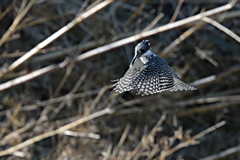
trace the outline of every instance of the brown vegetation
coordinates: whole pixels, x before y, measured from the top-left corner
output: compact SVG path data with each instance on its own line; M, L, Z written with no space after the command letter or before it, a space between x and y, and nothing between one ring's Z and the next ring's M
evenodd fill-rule
M220 159L240 159L240 120L239 116L240 110L240 58L239 54L240 44L240 4L235 1L219 0L145 0L127 1L107 0L103 1L79 0L53 0L49 1L41 0L1 0L0 5L0 116L1 121L0 136L0 159L103 159L107 160L124 159L140 160L145 159L203 159L207 160ZM143 97L127 93L117 96L111 94L113 80L121 77L127 69L134 52L134 47L141 39L149 39L153 51L166 60L185 82L189 83L199 89L195 91L183 92L170 92Z

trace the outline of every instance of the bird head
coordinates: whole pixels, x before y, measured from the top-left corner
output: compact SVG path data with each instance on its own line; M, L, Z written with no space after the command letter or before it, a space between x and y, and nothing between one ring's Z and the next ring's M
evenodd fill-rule
M142 56L148 55L148 51L150 48L150 41L148 40L143 40L142 42L138 43L138 44L135 48L135 54L130 64L130 67L133 65L137 58L141 57Z

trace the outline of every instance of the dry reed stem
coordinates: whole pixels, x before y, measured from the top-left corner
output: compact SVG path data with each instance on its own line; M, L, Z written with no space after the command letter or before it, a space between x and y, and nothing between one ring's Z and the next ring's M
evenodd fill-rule
M186 31L182 34L170 44L165 48L164 49L160 54L162 58L166 58L167 54L171 52L169 51L171 51L178 45L194 33L202 27L205 25L203 23L192 27Z
M33 57L30 59L30 63L36 63L50 60L65 56L67 56L69 53L79 51L79 50L82 51L87 50L91 48L96 48L96 47L105 43L103 40L98 40L100 41L95 42L97 41L91 41L84 43L83 43L76 45L71 46L65 49L63 49L53 52L51 52L47 54L43 54L42 56L42 54L35 57Z
M70 60L68 59L63 62L62 62L59 64L53 64L33 72L22 76L6 82L1 84L0 85L0 92L13 87L31 80L43 75L54 71L65 67L70 64L75 63L77 62L75 61L80 61L83 59L79 60L76 60L79 58L72 60ZM212 75L195 81L190 84L193 86L204 87L202 86L208 85L212 83L220 80L223 78L232 74L240 71L240 66L238 65L236 65L221 73L217 75ZM105 51L98 51L102 53ZM98 52L95 50L94 48L95 52ZM84 57L87 58L89 57ZM105 49L106 51L106 48Z
M240 96L238 95L226 95L226 94L223 96L213 96L203 97L195 99L184 101L177 102L176 105L182 107L190 105L208 104L208 103L210 104L219 102L232 101L239 100L240 98Z
M119 141L112 154L111 157L118 157L116 156L122 146L126 139L130 130L131 126L131 125L128 124L125 129Z
M206 17L202 17L202 20L206 22L211 24L216 27L220 30L222 31L234 39L239 43L240 43L240 37L236 34L227 28L222 25L216 21L210 18Z
M202 59L207 59L205 60L209 61L209 64L210 62L213 66L218 67L218 62L212 58L212 57L207 54L207 51L204 51L197 47L196 48L195 50L196 52L195 51L196 55L200 56Z
M92 110L94 110L97 104L103 96L105 92L109 89L109 86L105 86L103 87L102 87L100 91L99 91L97 95L91 104L91 106L89 108Z
M107 149L107 152L104 152L100 153L104 156L103 160L109 160L110 158L109 159L112 148L113 145L111 144L110 143Z
M65 60L65 61L59 64L54 64L43 68L28 74L22 76L6 82L0 85L0 91L2 91L12 87L28 81L40 76L54 71L55 70L62 68L63 68L68 64L69 64L68 60Z
M113 109L107 108L102 110L101 110L87 116L81 118L75 121L65 125L55 130L44 133L32 138L25 141L21 143L9 148L5 150L0 151L0 156L9 155L7 154L12 154L12 153L30 145L42 140L49 137L62 133L85 122L89 121L94 119L108 114L112 114L114 111Z
M164 15L165 14L161 13L159 14L158 14L154 20L146 27L142 30L145 31L152 29L160 20L160 19L164 17Z
M37 0L32 0L28 3L26 7L25 6L26 4L24 3L27 3L27 0L24 0L21 5L21 6L20 10L18 14L14 20L12 24L2 37L1 36L0 42L0 46L2 46L2 45L9 37L12 33L14 33L18 25L23 18L31 8L35 2Z
M146 138L145 143L143 141L143 139L142 139L135 149L131 152L130 157L132 158L136 156L140 150L143 145L146 145L146 143L150 143L150 141L152 138L153 137L154 137L156 133L160 131L160 128L163 123L166 119L166 113L163 113L161 117L156 124L152 129Z
M226 158L229 156L231 156L240 152L240 145L238 145L227 149L223 151L212 155L204 158L199 159L201 160L217 160L221 159Z
M192 108L183 110L184 111L174 111L174 112L178 118L179 117L189 116L193 114L200 113L209 113L210 111L214 111L214 110L228 107L235 106L239 104L240 104L240 96L238 95L227 95L223 96L211 96L185 101L176 102L175 105L180 107L193 106L198 106L196 107ZM200 104L201 106L200 108L199 106ZM226 92L225 94L227 94Z
M34 55L38 53L41 49L45 47L49 44L71 29L76 25L81 22L85 19L89 17L98 11L102 9L112 3L115 0L106 0L106 1L91 7L90 9L84 12L79 15L73 20L65 26L60 29L49 37L40 43L24 55L14 62L7 68L3 69L2 67L2 71L0 73L0 77L1 77L8 72L12 71L15 69L24 62Z
M67 130L63 132L64 135L76 137L93 138L91 139L100 139L100 135L99 134L84 132L76 132L68 130Z
M65 74L58 85L53 95L56 95L54 96L58 95L61 90L64 86L67 81L73 70L75 65L73 64L72 64L68 66L66 70Z
M86 59L108 51L121 46L137 41L137 40L145 38L165 31L184 26L184 25L189 24L202 19L202 17L211 16L221 12L223 12L232 8L236 2L236 0L233 0L227 4L217 8L196 15L182 20L177 21L173 23L167 24L163 26L147 31L137 34L109 44L86 52L71 60L65 61L58 64L51 65L23 76L9 81L2 84L0 84L0 92L35 78L53 71L64 67L73 63L79 62ZM5 73L14 69L22 63L27 59L38 52L39 50L47 45L64 33L69 30L69 27L73 26L78 23L75 22L81 22L82 19L78 20L75 19L67 25L39 44L31 50L26 54L25 58L22 58L22 57L18 60L13 63L7 70L3 71L5 69L1 70ZM96 13L96 10L92 11L92 9L90 13L90 11L85 12L84 16L79 16L83 19L91 15L92 12ZM111 2L112 1L108 1L97 8L98 9L105 6ZM16 66L14 63L16 62ZM70 26L68 25L71 24ZM0 76L1 78L1 73Z
M25 132L29 129L33 127L36 123L36 121L31 121L27 123L27 125L26 123L24 127L17 130L9 134L4 137L1 138L0 143L2 145L6 145L7 142L17 137L18 136L20 136L20 134Z
M176 112L176 116L178 117L182 117L191 115L196 113L200 114L201 113L207 113L207 112L222 108L231 107L229 106L234 105L236 106L240 104L240 100L238 99L228 99L228 100L216 103L217 104L204 105L206 106L198 107L194 108Z
M74 99L78 99L83 97L95 95L100 92L99 91L97 88L97 90L89 91L81 93L72 94L68 94L58 97L54 98L50 98L50 99L38 102L35 104L24 106L19 110L23 111L27 111L34 110L40 106L44 106L51 105L57 103L59 103L63 101L73 101Z
M141 4L134 12L126 21L123 26L123 28L127 27L131 22L131 20L132 22L134 18L135 19L143 10L145 5L145 1L147 0L145 0L141 2Z
M176 8L174 13L169 23L171 23L175 21L177 17L177 16L179 13L181 8L184 1L185 0L179 0L178 3L177 8Z
M177 21L173 23L167 24L163 26L147 31L123 39L109 44L95 49L91 50L80 55L76 58L77 63L78 62L85 59L102 53L113 49L127 44L132 43L138 40L149 37L156 34L180 27L184 26L185 25L190 24L196 21L201 20L202 17L205 17L214 15L218 13L226 11L232 8L236 2L236 0L234 0L229 3L220 7L207 11L203 13L198 14L194 16Z
M220 105L226 102L234 99L234 97L232 96L221 97L217 94L225 94L223 95L230 94L239 94L239 90L231 88L239 85L235 84L230 84L224 80L222 83L216 83L220 85L209 86L210 90L200 89L199 92L193 95L190 93L185 95L185 93L181 94L181 93L172 94L174 95L163 94L163 96L142 97L136 100L130 101L125 100L133 97L129 94L125 94L118 99L122 98L120 102L124 101L124 103L119 105L125 106L123 110L116 111L111 117L103 118L107 116L102 117L104 121L95 120L83 125L79 126L81 130L85 130L91 134L88 130L92 130L93 129L98 131L99 135L106 135L98 141L96 146L95 143L93 148L91 145L96 142L96 141L91 139L85 138L78 140L78 138L68 138L69 135L74 136L86 136L78 133L80 132L75 132L67 130L60 134L65 134L63 141L58 141L54 141L56 136L46 140L53 145L51 147L52 149L50 154L48 154L46 158L55 159L53 154L57 154L58 159L61 159L61 155L58 154L59 152L64 153L64 158L68 158L83 159L74 157L75 155L80 153L83 158L92 159L87 156L98 156L101 151L105 159L125 159L125 157L129 158L131 151L132 146L137 144L142 143L142 145L134 157L134 159L145 159L146 156L150 159L154 157L159 156L162 149L162 145L160 145L154 140L159 140L168 144L163 144L163 147L168 148L162 150L169 150L172 143L169 141L176 140L176 135L172 137L165 135L165 139L161 136L162 132L161 133L162 126L159 127L156 135L150 136L150 132L149 134L147 130L152 123L152 119L156 124L155 120L156 120L154 116L159 116L161 111L167 109L166 113L170 113L170 115L176 112L181 113L183 108L190 109L193 107L202 107L207 108L207 104L212 103L217 103ZM97 90L81 93L73 94L69 92L68 94L61 97L53 98L43 101L39 102L30 106L21 106L20 110L25 112L20 112L19 116L13 117L15 119L8 127L7 134L11 135L11 136L6 135L5 143L0 142L3 147L12 147L14 143L14 145L24 141L22 139L26 140L37 135L40 135L36 129L36 128L41 129L41 133L47 132L46 129L51 130L55 129L57 125L59 129L63 124L72 122L85 114L86 116L89 113L94 113L96 109L94 108L101 108L109 105L105 96L109 94L105 92L108 89L103 87L101 91ZM84 112L83 115L80 115L74 118L66 117L66 119L60 120L60 119L53 123L51 118L44 121L41 120L42 119L47 116L50 117L55 114L51 112L56 110L56 108L62 107L58 104L54 104L59 102L63 104L63 105L67 110L69 109L74 112L74 115L77 111ZM18 132L17 127L21 126L23 130L23 125L28 122L29 118L27 116L25 121L21 121L20 125L16 124L19 122L19 117L24 118L26 117L23 115L29 115L35 112L36 109L37 115L33 118L39 117L39 121L41 121L37 126L39 126L30 131L29 129L25 134L24 131L19 133L18 138L14 138L14 133L12 136L11 133ZM38 154L35 154L35 152L39 147L45 150L45 145L43 146L37 143L26 147L18 151L13 152L11 157L5 157L11 159L12 156L20 156L20 153L24 153L22 157L26 158L34 156L35 157L41 156L45 156L46 151L42 151ZM230 118L228 114L231 114L238 109L233 107L237 105L231 106L232 108L220 110L217 110L217 114L216 112L207 113L214 116L214 118L207 116L205 116L206 120L205 124L209 125L215 117L218 119L219 119L219 114L221 114L220 117L224 115L223 119L225 118L229 120L230 122L234 122L238 120L236 116ZM216 58L216 59L219 64L219 67L223 68L216 68L216 70L220 70L230 66L237 61L238 61L237 56L234 52L232 55L226 55L226 60L228 62L221 66L222 60L217 58L225 58L225 55L217 53L216 55L208 55L215 59L215 56L220 56ZM168 127L176 127L178 122L182 123L182 118L179 119L174 117L174 124L170 123L172 122L172 117L168 117L166 121L166 131L170 131ZM207 99L202 99L200 98L195 101L194 102L194 98L185 103L180 104L181 108L178 107L178 103L173 102L180 98L183 100L189 95L189 97L195 96L195 98L199 97L203 97L206 95ZM181 158L181 156L187 157L185 150L181 150L176 154L175 152L165 159L171 158L170 156ZM24 87L24 90L20 90L21 94L20 96L25 95L25 92L33 88L26 88L23 86L19 88L14 88L10 91L15 92ZM199 155L198 149L203 150L202 146L195 146L197 147L186 148L188 149L196 151L195 155ZM5 116L3 112L8 113L13 113L10 107L6 108L4 105L4 110L0 112L3 117ZM140 115L146 114L146 119L147 124L141 123L142 117L137 117ZM234 82L237 82L236 78L238 77L238 73L233 75L228 79ZM126 127L123 133L118 131L125 128L121 125L117 125L114 123L119 123L119 120L122 124L126 123ZM115 138L112 139L113 136L120 137L119 143L119 147L113 148L117 143ZM64 104L69 102L77 105L73 108L67 108L70 106L64 106ZM199 24L208 24L201 20L198 22L194 22L192 29ZM74 66L75 64L70 59L68 63L67 59L65 62L67 67L69 63L69 65ZM191 126L187 124L183 124L183 127L191 128L194 130L196 126L195 125ZM219 22L218 15L223 15L224 19L226 19L225 17L229 12L228 13L220 14L211 18L217 19ZM228 135L219 131L215 133L217 136L226 136ZM225 145L233 141L228 140L223 143L217 142L221 145ZM80 146L85 144L84 148L80 147L75 148L72 144L77 144ZM195 65L194 68L190 68L191 73L198 69ZM89 154L85 152L83 148L90 151L94 150L95 151ZM227 42L220 39L221 43L226 42L226 46L221 46L219 49L223 49L221 47L227 47ZM205 47L206 43L204 42L200 42L199 46ZM84 84L83 90L88 89L92 88L87 88L89 84ZM6 92L6 94L2 93L4 99L11 92ZM126 121L126 117L134 118L133 122L127 120ZM214 147L221 154L221 149L220 152L217 143ZM67 75L62 83L62 87L68 78ZM202 123L205 119L200 122L201 118L197 119L196 117L195 121ZM202 34L199 38L204 38L209 35ZM49 88L49 92L50 94L54 93L54 87L52 93L52 88ZM233 130L229 130L228 133L234 132L236 128L230 128ZM79 76L78 73L75 76L73 72L72 74L73 78L75 78ZM219 97L209 97L211 94L215 96L216 93ZM131 130L129 131L128 125L129 121L131 126ZM199 78L200 74L195 73L195 77ZM200 66L199 69L205 69L206 66ZM66 113L60 113L59 116L65 116ZM192 32L185 32L187 33L195 33L199 36L200 33ZM190 115L190 118L195 116L191 113L186 115ZM69 90L73 89L65 86L64 88ZM206 143L210 137L206 135ZM69 141L65 142L66 138L74 141ZM139 113L130 115L129 114L135 112L139 112ZM147 141L147 136L149 136L149 143L145 141ZM174 44L174 46L170 50L174 48L178 44ZM35 99L34 99L29 102L34 103ZM81 108L76 108L79 104L84 106L78 106ZM192 59L199 59L199 57L194 56L196 57ZM191 108L186 106L183 105L191 105ZM3 126L7 123L2 121ZM50 127L45 125L51 123ZM152 21L152 26L156 23ZM229 111L229 113L223 112L227 110ZM87 51L86 50L78 49L81 51ZM198 116L202 117L201 112ZM142 129L145 133L141 134ZM70 85L70 86L74 86L75 83ZM227 87L228 92L224 89ZM234 140L238 139L237 135ZM182 42L180 38L179 44ZM13 96L13 98L19 97L17 96ZM149 101L152 97L153 101ZM24 102L24 104L28 104L28 102ZM137 103L141 103L135 107ZM43 114L39 114L40 110ZM151 113L154 112L153 115L147 113ZM120 114L128 114L125 116ZM141 118L139 119L135 119L135 115L137 118ZM136 126L135 130L132 134L132 132ZM112 39L117 39L116 36ZM197 41L199 40L198 37L196 37ZM209 108L214 109L214 106ZM177 32L172 33L175 35ZM179 56L183 58L181 55L176 55ZM62 92L60 87L59 91ZM236 96L235 99L240 97ZM184 120L189 118L185 117ZM183 7L184 14L186 10L185 11ZM192 49L192 46L188 48ZM235 45L233 48L237 48ZM66 91L64 89L63 94ZM112 126L108 126L109 123ZM90 145L86 144L90 142ZM143 129L142 124L145 128ZM106 134L110 133L110 135L107 135ZM187 37L182 37L186 39ZM166 44L163 42L164 46ZM231 72L232 74L236 72ZM37 85L42 85L37 83ZM54 97L58 95L57 93ZM163 98L166 96L168 98ZM84 97L80 99L79 97ZM2 106L0 104L0 109ZM46 112L45 110L50 110ZM160 132L158 135L158 130ZM96 139L98 136L96 134ZM123 141L125 143L122 145ZM199 157L204 157L200 155ZM122 36L126 33L123 33ZM213 51L218 48L215 48ZM179 64L179 61L176 62ZM93 82L95 83L95 81L90 81ZM38 101L38 98L35 100ZM78 98L77 100L73 99ZM165 131L165 128L162 129ZM9 139L12 137L12 140ZM169 2L167 2L169 6ZM141 14L138 16L142 16ZM222 90L225 92L221 92ZM88 108L92 105L92 107ZM60 117L56 117L57 119ZM140 130L140 132L136 131ZM52 95L48 96L51 97ZM183 35L185 36L185 33ZM79 69L82 70L82 68ZM32 82L30 86L31 87ZM157 103L154 102L157 101ZM15 142L18 141L18 143ZM208 45L211 46L213 45ZM200 63L203 64L205 63ZM207 74L202 74L205 75ZM77 87L72 87L75 88ZM182 96L177 96L180 95ZM140 122L140 127L139 125Z
M195 86L202 87L206 86L214 82L216 82L230 75L235 73L240 72L240 65L237 65L233 66L222 72L218 74L209 76L201 79L199 79L191 83L191 85Z
M212 126L205 130L188 139L187 140L182 142L176 146L172 148L167 151L163 152L159 157L159 160L165 160L165 158L172 154L180 149L187 147L191 145L193 145L197 144L197 143L196 139L197 140L209 133L212 132L217 129L221 127L227 123L224 121L222 121L218 123L213 126Z
M41 55L31 58L30 62L33 63L34 63L51 60L52 59L54 59L68 55L68 53L72 52L76 52L78 50L86 50L89 48L96 48L96 46L106 43L102 40L98 40L100 41L91 41L86 43L82 43L77 45L72 46L68 48L53 52L46 54ZM207 24L203 22L201 23L197 22L195 26L192 27L186 31L164 49L160 54L162 58L166 57L168 52L169 52L172 50L178 45L183 42L183 41L194 33L198 30L204 25L206 25ZM143 31L146 31L152 29L156 24L164 15L165 14L160 13L148 26L143 29ZM236 18L239 17L240 13L240 11L232 11L230 12L222 14L224 15L224 20L232 18ZM9 57L14 57L18 55L14 55L10 54L12 55L5 55ZM123 35L125 34L121 34L121 37L125 36ZM219 17L223 16L221 15L217 16ZM118 39L119 37L115 38L113 39Z
M4 124L0 129L0 137L2 137L5 133L6 132L8 131L8 127L16 120L14 119L18 119L16 117L19 113L21 105L22 104L16 104L14 108L9 112L7 112L8 119L7 120Z
M3 17L4 18L9 12L12 8L12 6L7 7L3 12L2 10L2 13L0 15L0 19L1 21Z

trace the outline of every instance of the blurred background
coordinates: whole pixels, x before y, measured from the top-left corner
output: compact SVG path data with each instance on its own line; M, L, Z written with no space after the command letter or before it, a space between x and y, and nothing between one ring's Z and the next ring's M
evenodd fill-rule
M38 53L26 60L19 67L0 76L0 151L1 159L31 159L35 160L66 159L170 159L240 159L240 80L240 58L239 54L240 16L240 3L234 3L232 8L203 20L197 19L188 22L188 17L224 6L230 1L226 0L138 0L134 1L116 0L101 9L94 14L86 18L45 47L38 49ZM57 31L65 26L83 13L95 8L105 1L81 0L0 0L0 62L1 72L23 55ZM111 95L113 81L124 75L134 54L134 46L143 39L150 39L152 51L165 59L182 80L198 88L196 91L168 92L142 97L127 92L115 97ZM104 45L106 50L76 63L68 63L62 68L56 66L63 63L66 59L75 61L78 56L94 50ZM184 24L148 35L144 34L159 27L175 23L180 20L186 20ZM51 65L56 68L36 78L31 74ZM123 43L113 48L108 44L126 39ZM75 125L57 132L53 132L70 123ZM140 35L130 42L127 38L135 35ZM11 147L20 147L12 150L8 152L3 151ZM32 80L28 81L24 75L33 76ZM18 86L13 83L14 78L18 82L23 81ZM17 145L27 141L24 146ZM7 83L9 87L2 89ZM51 133L46 137L41 135ZM112 108L110 112L105 108Z

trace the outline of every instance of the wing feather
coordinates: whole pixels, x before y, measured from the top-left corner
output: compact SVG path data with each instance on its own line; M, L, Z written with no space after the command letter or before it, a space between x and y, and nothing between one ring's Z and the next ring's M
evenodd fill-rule
M130 91L134 92L139 95L147 95L159 93L165 91L191 90L194 90L195 88L190 86L187 84L181 81L177 75L170 67L165 60L161 59L160 57L154 56L153 57L150 61L143 65L139 59L136 62L132 67L130 67L123 77L119 79L119 80L115 85L114 92L121 93L126 91Z

